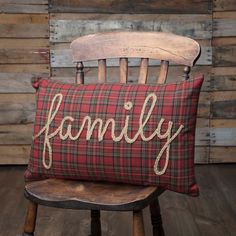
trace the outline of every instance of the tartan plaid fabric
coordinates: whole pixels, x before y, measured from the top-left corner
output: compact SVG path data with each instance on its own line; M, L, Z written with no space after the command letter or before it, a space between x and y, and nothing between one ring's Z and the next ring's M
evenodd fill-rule
M43 79L34 83L37 88L37 106L34 133L29 164L25 174L26 180L33 180L43 178L57 178L119 182L143 185L157 185L173 191L194 195L198 195L198 188L195 181L194 172L194 149L195 129L198 99L203 77L172 84L156 85L97 84L79 85L57 83L49 80ZM167 169L162 174L155 173L154 166L156 159L161 150L163 150L157 169L162 171L167 161ZM89 121L84 118L89 116L92 124L98 117L102 123L99 132L99 122L95 124L89 136L88 131ZM169 144L169 161L167 159L168 149L166 143L178 130L182 124L183 127L175 138ZM109 119L114 121L114 128L111 123L107 123L107 129L103 128ZM171 121L172 125L169 135L164 136L170 125ZM147 138L153 136L149 141L143 140L141 133ZM157 98L155 103L153 97L146 99L151 94ZM121 137L120 140L114 140L114 137ZM101 130L104 132L100 140ZM50 167L50 151L52 163ZM128 142L127 136L133 141ZM158 135L153 135L156 129Z

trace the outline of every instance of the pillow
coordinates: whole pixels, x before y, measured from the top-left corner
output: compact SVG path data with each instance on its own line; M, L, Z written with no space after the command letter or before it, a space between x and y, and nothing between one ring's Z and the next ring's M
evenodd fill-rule
M194 172L194 149L195 129L198 99L203 77L171 84L158 85L110 84L89 84L85 85L63 84L44 79L36 81L33 85L37 90L37 106L33 140L28 168L25 173L26 180L33 180L45 178L55 178L117 182L141 185L154 185L178 192L198 195L198 188L195 181Z

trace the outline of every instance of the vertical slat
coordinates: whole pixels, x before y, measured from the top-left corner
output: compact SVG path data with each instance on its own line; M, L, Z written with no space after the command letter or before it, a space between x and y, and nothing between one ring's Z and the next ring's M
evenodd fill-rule
M169 62L167 61L162 60L161 63L160 67L160 71L157 82L158 84L162 84L165 83L167 76L168 72Z
M82 62L78 62L76 68L76 83L79 84L84 84L84 70L83 72L84 67Z
M145 84L147 79L148 71L148 63L149 59L147 58L142 58L141 60L140 67L139 78L138 82L142 84Z
M98 82L101 83L105 83L107 81L106 74L106 59L102 59L98 60Z
M120 83L127 83L128 73L128 59L126 58L120 58Z

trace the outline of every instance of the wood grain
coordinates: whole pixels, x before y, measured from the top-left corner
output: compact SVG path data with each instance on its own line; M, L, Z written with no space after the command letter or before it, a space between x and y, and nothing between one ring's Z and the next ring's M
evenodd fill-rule
M1 0L0 7L0 12L3 13L47 13L48 11L48 1L46 0L38 0L40 1L34 0Z
M73 63L73 61L71 49L69 49L69 45L67 44L58 44L53 46L52 46L50 51L51 61L51 67L75 67L75 63ZM212 63L212 54L211 47L206 46L202 46L201 49L201 56L197 62L197 65L211 65ZM108 59L110 60L107 60L107 66L118 66L119 64L119 60L112 59ZM129 66L139 66L141 60L137 59L129 59ZM95 61L89 61L91 62L86 62L84 63L85 67L93 67L97 66L97 62ZM160 65L160 61L158 60L151 60L153 59L149 60L149 65L154 66Z
M235 12L236 8L235 0L214 0L213 3L213 10L216 11L224 11L222 12L228 11L232 11L234 10Z
M48 180L36 181L27 183L25 187L25 193L27 198L48 206L54 206L71 209L82 209L105 210L117 210L122 211L139 210L148 205L149 201L158 195L156 194L164 191L152 186L143 187L143 186L132 185L122 184L124 185L109 183L97 182L75 181L55 179L46 179Z
M35 98L34 94L0 94L0 107L1 113L0 120L0 124L26 124L31 123L34 121L35 111Z
M30 145L32 141L33 131L33 124L24 125L22 124L20 125L0 125L0 145L24 145Z
M27 164L29 160L30 150L30 145L0 145L0 154L1 152L0 159L0 165L4 164L4 165L8 164L8 165Z
M210 148L209 163L227 163L234 162L235 164L236 148L235 146L231 147L230 146L228 147L222 146L224 147L212 147Z
M49 0L49 8L50 12L66 12L73 13L71 12L86 13L131 13L176 13L180 14L181 13L207 13L211 11L211 1L205 1L201 0L197 1L193 1L191 2L187 0L166 1L162 0L160 1L130 0L123 0L103 1L101 0L97 1L93 0L88 1L82 0L81 1L71 0L69 2L65 0Z
M211 107L212 107L211 111L212 115L212 118L229 119L235 119L236 117L236 105L235 107L236 101L236 95L235 91L217 91L213 93L212 92L211 98L212 96L212 103Z
M80 36L101 32L118 30L135 31L140 31L171 32L179 35L188 36L197 39L211 39L212 23L210 15L178 15L170 14L172 15L164 14L130 14L116 14L112 15L106 14L51 14L50 21L50 42L70 42Z

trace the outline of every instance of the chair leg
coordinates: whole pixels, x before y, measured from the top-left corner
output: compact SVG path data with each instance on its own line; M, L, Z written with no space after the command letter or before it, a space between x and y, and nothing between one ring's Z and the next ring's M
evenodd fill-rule
M151 218L153 229L153 236L163 236L165 235L162 224L162 220L160 211L160 207L159 202L157 197L150 205Z
M145 236L144 227L142 212L142 210L138 210L140 211L133 211L133 236Z
M37 213L37 209L38 205L35 203L31 201L29 201L29 203L26 217L24 227L24 231L22 235L23 236L34 236L35 225L36 221Z
M100 215L100 211L98 210L91 210L91 236L101 236L101 230Z

